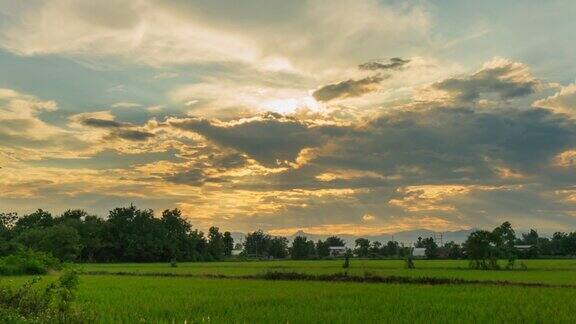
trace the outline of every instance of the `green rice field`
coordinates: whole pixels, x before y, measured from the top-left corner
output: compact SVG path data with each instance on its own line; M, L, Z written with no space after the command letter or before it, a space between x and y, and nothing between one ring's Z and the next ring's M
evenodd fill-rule
M77 303L79 307L95 314L98 322L107 323L354 323L574 323L576 319L576 260L524 260L528 270L493 271L469 270L465 261L416 260L416 269L405 269L402 260L361 260L353 259L348 273L360 276L367 272L383 276L458 278L469 280L502 280L518 283L546 283L550 286L530 287L492 283L488 284L399 284L245 279L240 276L261 274L270 271L327 274L342 272L342 260L310 261L270 261L195 263L181 263L175 268L167 264L88 264L76 266L85 273L81 275ZM28 277L3 277L1 281L15 284L25 281ZM227 278L210 278L202 275L224 274ZM45 277L47 282L56 278L56 273Z

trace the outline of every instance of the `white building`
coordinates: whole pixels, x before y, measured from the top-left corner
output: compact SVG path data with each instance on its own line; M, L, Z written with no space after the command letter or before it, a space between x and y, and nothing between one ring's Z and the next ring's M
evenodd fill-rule
M424 258L426 257L425 250L426 252L426 248L413 248L412 251L412 256L415 257L420 257Z

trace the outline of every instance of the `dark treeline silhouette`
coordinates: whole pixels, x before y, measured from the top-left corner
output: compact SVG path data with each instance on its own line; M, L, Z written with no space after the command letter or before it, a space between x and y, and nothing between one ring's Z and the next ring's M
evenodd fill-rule
M151 210L143 210L132 206L112 209L106 219L91 215L82 210L69 210L56 217L43 210L19 217L14 213L0 213L0 256L8 255L23 249L30 249L49 253L63 261L86 262L146 262L205 261L222 260L232 256L234 250L242 250L239 258L276 259L315 259L331 257L330 247L345 247L345 242L335 235L315 242L303 236L297 236L290 242L286 237L269 235L260 230L248 234L243 245L235 244L230 232L222 232L216 227L211 227L206 234L192 227L178 209L166 210L157 218ZM426 258L470 259L472 267L486 269L497 268L497 259L508 259L508 268L519 258L576 256L576 232L568 233L557 232L550 238L540 237L534 229L518 238L510 223L506 222L492 231L479 230L471 233L464 245L449 242L440 246L431 238L419 238L414 247L425 248ZM405 246L396 241L380 242L358 237L352 249L346 249L346 255L352 254L362 258L405 258L411 255L413 246Z
M22 248L28 248L40 251L48 252L63 261L98 262L154 262L174 260L183 261L201 261L220 260L230 255L233 248L233 239L229 232L221 233L217 227L211 227L207 235L193 228L182 216L179 210L165 210L160 217L154 217L153 210L141 210L131 206L111 210L107 219L103 219L80 210L68 210L58 217L54 217L48 212L42 210L20 217L13 213L0 214L0 255L10 254Z

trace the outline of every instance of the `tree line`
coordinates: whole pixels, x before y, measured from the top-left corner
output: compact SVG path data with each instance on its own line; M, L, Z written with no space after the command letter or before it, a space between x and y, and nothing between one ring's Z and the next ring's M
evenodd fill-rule
M160 217L155 217L152 210L142 210L132 206L110 210L108 218L103 219L81 210L69 210L57 217L42 209L19 218L15 213L0 213L0 255L7 255L24 248L47 252L64 261L93 262L156 262L173 260L186 261L203 261L220 260L230 256L234 243L230 232L221 233L218 227L211 227L206 235L191 226L178 209L165 210Z
M177 261L206 261L221 260L231 257L233 250L241 250L239 258L280 259L314 259L330 257L330 247L342 247L346 245L342 238L332 236L322 240L313 241L304 236L297 236L291 242L287 237L270 235L260 230L247 234L243 244L235 243L230 232L221 232L218 227L211 227L207 233L194 229L178 209L166 210L157 218L150 209L139 209L133 206L112 209L105 220L82 210L68 210L57 216L41 209L21 217L14 213L0 213L0 256L8 255L23 249L30 249L49 253L63 261L84 262L154 262ZM551 238L541 237L534 229L517 237L510 223L506 222L491 231L479 230L471 233L464 244L448 242L440 246L433 238L419 238L414 247L425 248L426 258L470 259L472 267L488 269L497 267L497 259L507 259L511 265L518 258L576 256L576 232L566 233L557 231ZM383 243L359 237L345 253L363 258L405 258L411 255L413 247L394 241ZM525 245L520 250L517 245Z

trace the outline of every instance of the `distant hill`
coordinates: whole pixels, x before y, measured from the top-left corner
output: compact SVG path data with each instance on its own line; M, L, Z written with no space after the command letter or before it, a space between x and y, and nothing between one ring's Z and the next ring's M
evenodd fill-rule
M391 240L394 240L405 245L411 245L418 240L418 237L426 238L429 237L436 237L441 234L443 242L453 241L457 243L462 243L466 240L470 233L477 229L471 229L452 231L434 231L426 229L417 229L415 230L404 231L388 234L370 235L362 236L347 234L340 234L336 235L344 240L349 247L354 246L354 242L357 238L361 237L369 239L371 241L377 241L385 243ZM305 236L309 239L314 241L326 239L329 235L311 234L300 230L289 236L286 237L291 241L298 236ZM243 242L245 238L245 233L233 232L232 235L235 242Z

